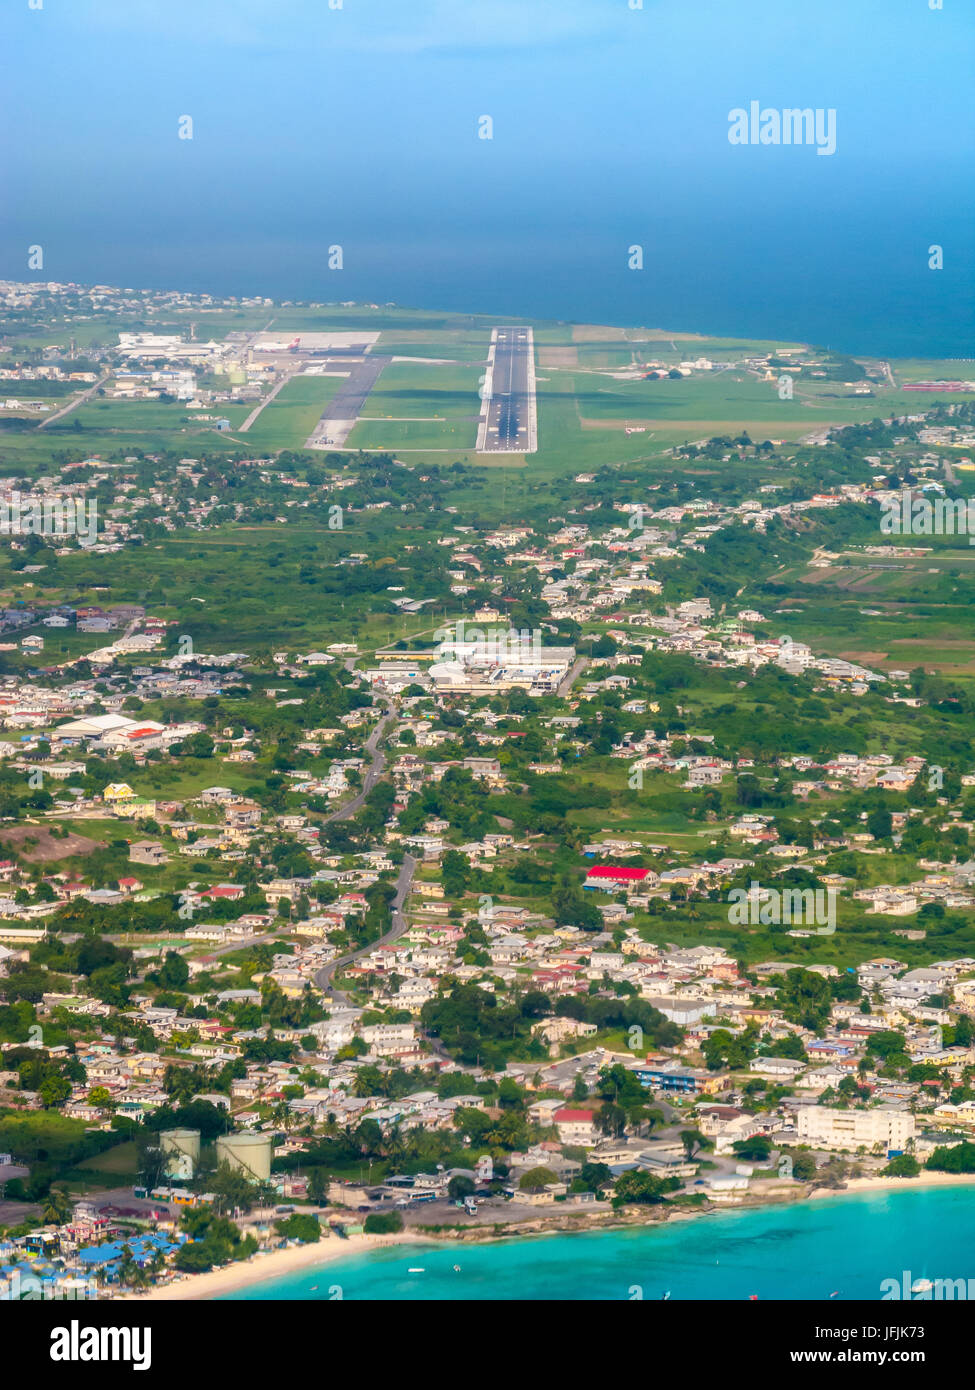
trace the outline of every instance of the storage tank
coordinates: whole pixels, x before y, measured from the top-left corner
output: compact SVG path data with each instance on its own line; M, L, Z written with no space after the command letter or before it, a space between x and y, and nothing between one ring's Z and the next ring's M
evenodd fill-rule
M238 1134L221 1136L216 1140L217 1161L227 1163L253 1181L270 1179L271 1167L272 1135L253 1132L244 1132Z
M199 1161L201 1141L200 1131L189 1129L176 1129L159 1133L160 1149L167 1157L166 1173L169 1177L185 1180L193 1177Z

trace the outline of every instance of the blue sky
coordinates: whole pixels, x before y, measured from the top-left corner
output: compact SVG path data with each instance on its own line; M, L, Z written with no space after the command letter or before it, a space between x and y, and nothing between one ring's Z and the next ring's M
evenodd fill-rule
M335 11L323 0L46 0L38 12L24 0L3 0L1 23L4 200L0 216L0 275L23 276L27 244L44 244L49 277L184 286L325 297L457 299L469 284L473 303L507 283L530 285L549 266L553 302L575 317L604 258L637 241L665 274L668 311L678 283L693 281L693 312L708 312L701 279L713 274L716 298L730 311L735 280L772 256L780 279L809 268L868 278L910 269L920 241L946 244L946 271L971 269L973 250L975 12L968 0L946 0L940 12L923 0L647 0L635 11L626 0L347 0ZM728 111L753 100L770 107L833 107L837 110L838 153L819 159L813 149L735 148L727 141ZM316 271L326 246L346 247L347 282L339 292ZM494 140L476 140L476 119L487 113L494 119ZM177 140L178 117L194 119L194 140ZM774 298L775 284L753 280L761 296Z

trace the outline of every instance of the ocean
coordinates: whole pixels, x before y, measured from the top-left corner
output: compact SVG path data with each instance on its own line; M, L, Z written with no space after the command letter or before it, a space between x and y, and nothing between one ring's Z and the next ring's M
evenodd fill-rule
M17 56L4 73L4 197L0 205L0 277L333 302L395 302L405 307L805 342L857 354L972 359L975 309L975 148L970 89L975 37L972 6L955 0L828 0L755 3L600 0L414 0L333 0L149 0L40 5L0 4L0 50ZM735 114L753 107L829 114L830 148L777 139L738 144ZM29 269L32 248L43 252L43 268Z
M298 227L289 236L264 226L233 237L216 217L214 227L201 224L192 249L163 214L149 239L70 237L70 252L43 273L53 278L233 296L264 295L279 301L389 303L420 310L663 329L727 338L804 342L851 354L881 357L955 359L959 374L971 376L974 355L975 261L969 252L970 232L959 215L940 234L950 248L942 271L928 269L928 248L933 240L916 217L893 218L880 229L848 219L840 241L826 233L825 219L764 218L761 237L747 219L725 212L717 219L702 210L686 222L648 226L648 216L614 217L601 226L542 226L518 231L458 225L432 235L419 226L399 227L384 236L364 225L335 238L345 254L342 271L328 271L328 244ZM22 279L15 254L0 231L0 274ZM642 246L643 269L629 269L629 247Z
M781 1206L732 1211L651 1227L584 1234L554 1235L473 1245L446 1243L390 1246L236 1292L233 1300L636 1300L749 1300L882 1299L882 1280L894 1279L902 1289L921 1279L975 1279L975 1185L846 1195Z

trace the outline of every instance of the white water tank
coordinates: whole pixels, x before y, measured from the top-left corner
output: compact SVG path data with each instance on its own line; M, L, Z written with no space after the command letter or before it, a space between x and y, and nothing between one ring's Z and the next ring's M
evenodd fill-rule
M162 1132L159 1136L160 1148L167 1157L166 1173L168 1177L185 1181L193 1177L199 1161L201 1138L200 1131L189 1129L176 1129Z
M271 1171L272 1135L253 1132L245 1132L237 1134L221 1136L216 1140L217 1162L226 1162L252 1181L269 1180Z

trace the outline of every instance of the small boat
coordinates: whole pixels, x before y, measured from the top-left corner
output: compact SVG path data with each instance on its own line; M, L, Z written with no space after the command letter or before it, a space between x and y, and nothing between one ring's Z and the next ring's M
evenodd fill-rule
M753 1294L749 1296L748 1301L758 1301L758 1295Z
M839 1291L833 1291L830 1295L830 1299L837 1298L839 1295Z
M452 1268L454 1272L461 1272L461 1266L458 1264L454 1264Z
M929 1292L934 1286L931 1280L925 1278L921 1278L914 1281L911 1286L911 1292L916 1293Z
M409 1273L421 1273L425 1272L425 1267L409 1267L408 1270Z
M318 1291L319 1287L318 1285L314 1285L313 1287L312 1285L310 1291L315 1292L313 1291Z
M667 1290L664 1294L661 1301L669 1301L671 1297L671 1291Z

